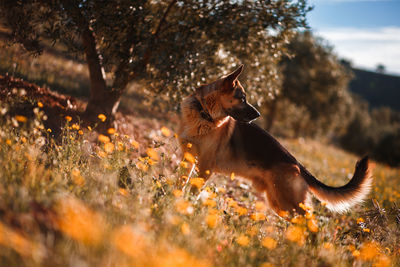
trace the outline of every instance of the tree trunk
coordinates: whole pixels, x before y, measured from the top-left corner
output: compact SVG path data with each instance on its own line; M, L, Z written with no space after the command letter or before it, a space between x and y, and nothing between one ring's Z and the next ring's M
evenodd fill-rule
M106 117L106 125L109 126L113 119L119 104L122 91L113 89L107 87L100 60L96 47L96 41L93 33L91 29L88 27L82 31L82 40L89 70L90 80L90 97L84 114L85 118L92 122L98 121L98 115L103 113Z

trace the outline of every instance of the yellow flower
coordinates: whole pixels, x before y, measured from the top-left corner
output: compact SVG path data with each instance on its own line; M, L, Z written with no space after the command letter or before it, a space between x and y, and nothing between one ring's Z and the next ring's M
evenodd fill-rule
M270 237L265 237L262 241L262 246L263 246L271 250L276 248L277 244L277 241Z
M193 164L197 161L196 160L194 156L190 153L189 152L185 152L184 155L184 159Z
M235 212L238 213L239 216L246 215L248 211L247 209L243 207L238 206L235 208Z
M83 135L83 131L81 130L79 130L78 133L79 135Z
M219 218L217 214L212 214L212 213L207 215L205 220L207 224L210 228L215 228L216 224L217 226L218 220Z
M28 119L24 116L21 115L17 115L16 114L15 119L19 122L25 123L27 120Z
M364 223L364 219L360 217L360 218L357 219L357 224Z
M100 215L95 212L91 210L78 200L71 198L63 199L57 204L56 209L59 215L58 218L58 224L60 229L63 233L76 240L90 245L96 245L100 244L103 238L104 234L104 227L105 223L103 219Z
M257 221L265 220L266 217L264 213L257 212L252 214L251 213L250 217L252 220Z
M187 149L188 147L189 149L193 146L192 145L191 143L187 143L186 147L187 145Z
M72 178L74 183L80 186L82 186L85 182L84 178L82 177L79 170L77 169L73 169L71 173L72 174Z
M140 161L136 163L136 167L141 170L146 172L148 169L149 168L148 165L144 164L144 163Z
M138 149L139 147L139 143L137 141L133 140L132 139L131 144L135 149Z
M176 197L181 197L183 195L183 191L181 190L176 189L173 191L173 195Z
M171 134L170 130L166 127L164 125L161 129L161 133L166 137L169 137Z
M108 154L109 152L109 154L113 152L115 148L113 143L108 142L110 143L105 143L104 145L104 149Z
M66 121L70 122L72 119L72 117L70 116L65 116Z
M285 234L286 239L287 239L298 244L299 246L303 245L305 241L305 234L303 228L302 228L298 226L290 225L292 226L289 226Z
M204 185L205 181L203 178L193 178L190 180L190 184L193 185L199 189Z
M53 131L49 128L48 127L47 132L51 133Z
M189 226L185 221L181 226L181 231L184 235L188 235L190 232L190 230Z
M370 229L368 228L363 228L363 232L365 232L369 233L370 231Z
M43 103L39 101L37 104L37 105L39 108L43 108Z
M146 153L150 158L156 161L158 161L160 158L157 152L152 148L147 148Z
M108 143L110 142L110 138L107 136L101 134L98 136L98 140L103 143Z
M107 133L111 135L115 134L116 131L115 128L109 128L107 131Z
M361 260L366 261L372 260L378 256L380 254L379 249L379 245L376 243L372 241L363 244L360 250L360 255L359 255Z
M238 238L237 236L236 242L241 246L247 247L248 246L250 241L248 237L247 236L242 234L242 236L241 234Z
M98 117L102 122L106 122L105 121L107 117L103 114L99 114Z
M316 220L314 219L310 219L309 221L308 219L307 226L310 231L315 233L318 232L319 228L318 230L318 225Z
M187 201L183 200L180 200L176 202L175 206L177 211L182 214L188 215L192 214L194 210L191 204Z
M230 176L230 179L233 181L235 178L235 174L233 171Z
M119 193L124 196L128 196L129 194L127 190L123 188L119 188Z

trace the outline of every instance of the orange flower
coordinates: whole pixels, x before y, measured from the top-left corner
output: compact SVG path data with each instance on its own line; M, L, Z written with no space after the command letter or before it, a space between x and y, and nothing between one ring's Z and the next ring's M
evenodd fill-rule
M183 191L176 189L173 191L173 195L176 197L181 197L183 195Z
M263 246L271 250L276 248L277 244L277 241L270 237L265 237L262 242L262 246Z
M241 234L238 238L237 236L236 242L241 246L247 247L248 246L250 241L248 237L247 236L242 234L242 236Z
M110 138L107 136L101 134L98 136L98 140L103 143L108 143L110 142Z
M28 119L24 116L21 115L17 115L16 114L15 119L19 122L25 123L27 120Z
M140 148L139 147L139 143L137 141L133 140L130 142L132 146L136 149Z
M230 179L233 181L235 178L235 174L233 171L230 176Z
M181 226L181 231L184 235L188 235L190 232L190 230L189 226L185 221Z
M194 156L190 153L189 152L185 152L184 155L184 159L193 164L197 161L196 160Z
M107 133L111 135L115 134L116 131L115 128L109 128L107 131Z
M310 231L315 233L318 232L319 228L318 230L318 225L316 220L314 219L310 219L309 221L308 219L307 226Z
M103 114L99 114L98 117L102 122L106 122L105 121L107 117Z
M188 215L192 214L194 210L191 204L187 201L183 200L178 200L175 205L178 212L182 214Z
M71 127L73 128L71 129L79 130L80 128L80 126L79 125L74 123L74 125L73 123Z
M157 152L152 148L147 148L146 153L150 158L156 161L158 161L160 158Z
M65 116L66 121L70 122L72 119L72 117L70 116Z
M72 179L74 183L80 186L82 186L85 182L84 178L81 175L79 170L77 169L73 169L71 173L72 175Z
M164 125L161 129L161 133L166 137L169 137L171 134L170 130L166 127Z
M191 143L187 143L186 147L187 145L187 149L188 147L189 149L193 146L192 145Z
M252 220L257 221L265 220L266 217L264 213L257 212L252 214L251 213L250 217Z
M305 236L304 229L298 226L290 225L292 226L289 226L285 234L286 239L296 243L301 246L304 244L305 240Z
M145 172L147 171L149 167L147 167L149 166L140 161L139 160L136 164L136 167L141 170Z
M207 215L205 220L206 220L207 225L211 228L215 228L216 224L217 225L219 217L218 216L216 213L212 213Z
M43 103L39 101L37 104L39 108L43 108Z
M108 154L109 152L109 154L113 152L115 148L113 143L105 143L104 145L104 149Z
M190 184L193 185L199 189L202 188L203 184L204 186L205 180L202 178L193 178L190 180Z
M238 213L239 216L246 215L248 211L247 209L243 207L238 206L235 208L235 212Z
M379 249L379 245L376 243L372 241L373 242L368 242L363 244L360 250L360 259L362 259L364 261L369 261L374 259L380 254Z

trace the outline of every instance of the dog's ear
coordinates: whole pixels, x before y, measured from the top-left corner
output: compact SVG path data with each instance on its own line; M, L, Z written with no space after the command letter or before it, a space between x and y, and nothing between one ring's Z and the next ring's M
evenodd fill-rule
M242 72L244 67L244 66L242 63L236 70L229 74L224 78L224 82L227 84L230 83L228 84L233 84L233 83L238 77Z

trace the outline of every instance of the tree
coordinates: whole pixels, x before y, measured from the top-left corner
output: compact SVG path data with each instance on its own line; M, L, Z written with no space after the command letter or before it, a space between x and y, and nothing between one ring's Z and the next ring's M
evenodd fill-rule
M325 43L322 39L314 37L311 32L305 31L296 35L296 36L288 46L289 56L285 56L281 62L282 74L282 89L274 101L268 102L269 114L267 124L267 130L273 126L279 104L283 100L288 101L303 109L302 117L308 117L310 123L304 126L298 124L299 128L304 127L312 128L314 133L319 129L326 133L338 124L344 122L346 112L350 112L348 107L351 102L351 98L347 90L348 84L351 78L351 73L341 64L332 51L331 47Z
M161 93L169 99L177 99L184 93L193 88L195 77L211 76L229 66L222 66L221 53L245 62L259 62L267 53L276 61L284 52L283 46L293 34L294 29L306 26L305 15L309 9L306 4L306 0L293 1L279 0L274 1L250 0L172 0L168 1L158 0L153 1L139 0L54 0L50 1L28 0L24 1L0 0L0 14L6 26L12 30L13 40L23 45L29 51L40 54L42 41L50 39L54 43L59 42L66 46L69 52L84 54L88 65L90 76L90 98L85 112L88 118L92 118L101 113L112 116L116 110L121 96L130 81L149 80L148 87L155 93Z

